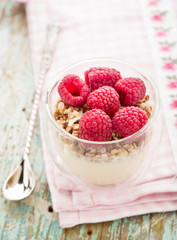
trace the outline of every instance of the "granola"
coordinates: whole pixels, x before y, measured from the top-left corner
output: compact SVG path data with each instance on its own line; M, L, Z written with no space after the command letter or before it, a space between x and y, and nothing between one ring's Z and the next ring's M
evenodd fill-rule
M132 143L127 143L127 144L119 142L114 142L117 140L123 139L117 132L113 131L111 140L113 144L103 144L103 147L95 147L89 145L85 143L81 143L75 140L70 142L68 138L61 137L63 142L67 143L68 150L74 152L79 157L84 156L86 160L95 162L104 161L110 161L119 156L119 157L127 155L133 154L134 151L137 151L144 145L146 136L141 137L141 139L136 140ZM57 103L55 108L54 117L58 125L69 133L75 137L79 138L79 123L80 119L84 113L88 111L87 105L80 107L74 107L66 105L60 98ZM142 108L147 114L149 119L152 114L152 107L149 101L150 97L147 94L144 99L139 102L136 106Z

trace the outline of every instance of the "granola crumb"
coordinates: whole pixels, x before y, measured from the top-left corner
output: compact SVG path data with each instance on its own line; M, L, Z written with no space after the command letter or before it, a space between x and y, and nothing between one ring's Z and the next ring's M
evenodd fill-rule
M115 155L119 153L120 152L116 149L112 149L114 150L111 150L111 155Z
M128 155L128 152L124 149L122 149L120 153L119 151L119 156Z
M107 148L103 147L98 151L101 151L99 152L103 154L106 153L106 149Z
M136 143L134 143L132 144L134 149L138 148L137 147Z
M58 103L58 109L61 114L63 114L65 110L65 105L62 101Z
M68 133L71 133L72 129L72 127L68 126L67 125L66 130Z
M145 101L148 101L150 99L149 95L146 95L145 97Z
M72 135L76 136L74 137L79 137L79 134L77 130L73 130L72 133Z
M73 124L72 126L74 130L78 130L79 128L79 124Z
M120 134L119 134L115 131L112 132L112 136L111 140L113 141L114 140L118 140L122 138Z
M79 116L79 112L75 110L73 112L74 117L78 117Z
M90 154L92 153L89 152L85 153L86 158L87 157L90 157L92 155Z
M148 103L150 102L148 102L150 98L149 95L146 95L144 99L139 102L136 106L140 107L141 109L145 111L149 119L150 119L150 118L152 115L152 106Z
M68 118L71 119L73 119L75 117L73 113L74 112L69 112L68 114Z
M69 109L65 109L67 110L64 110L64 114L68 114L69 113Z
M129 153L133 151L134 148L132 144L130 144L130 146L129 144L127 148L126 146L126 149Z
M83 155L85 154L85 149L81 148L80 147L79 152L82 156Z
M96 148L95 150L94 148L89 151L92 153L96 153Z

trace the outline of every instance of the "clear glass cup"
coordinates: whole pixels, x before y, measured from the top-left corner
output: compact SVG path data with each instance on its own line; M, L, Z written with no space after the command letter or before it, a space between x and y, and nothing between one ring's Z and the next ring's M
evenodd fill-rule
M63 174L70 178L78 184L86 184L97 188L101 188L107 186L130 186L136 184L148 169L150 165L153 156L160 142L162 130L162 119L159 113L159 96L156 87L150 77L143 73L133 65L125 61L114 59L91 59L71 66L58 74L58 76L51 82L46 94L46 98L44 102L43 113L43 130L47 149L52 159ZM146 85L147 93L150 97L149 103L152 105L152 115L148 122L144 127L134 134L128 137L118 140L106 142L96 142L84 140L76 137L72 135L58 125L54 118L54 113L56 104L59 97L57 87L62 78L68 74L77 74L84 80L84 72L92 67L103 67L114 68L121 72L122 77L138 77L142 79Z

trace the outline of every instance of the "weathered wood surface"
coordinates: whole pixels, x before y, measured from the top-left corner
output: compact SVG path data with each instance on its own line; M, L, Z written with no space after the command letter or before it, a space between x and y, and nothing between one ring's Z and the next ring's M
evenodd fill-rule
M173 240L177 239L177 217L176 212L166 213L151 214L114 221L96 224L85 224L72 228L63 230L59 225L57 215L52 212L50 194L47 183L43 161L39 128L38 123L37 124L33 141L31 155L30 159L33 159L32 166L36 175L37 185L32 195L28 198L19 202L10 202L5 200L2 195L2 189L0 192L1 196L0 201L0 240L27 239L36 239L87 240L94 240L98 239L103 240L135 240L139 239L146 240ZM33 77L30 56L29 45L25 15L23 4L19 4L13 1L5 0L1 0L0 3L0 165L0 184L1 190L5 178L16 165L20 161L20 157L23 151L23 147L25 138L25 131L29 117L34 88L33 83Z

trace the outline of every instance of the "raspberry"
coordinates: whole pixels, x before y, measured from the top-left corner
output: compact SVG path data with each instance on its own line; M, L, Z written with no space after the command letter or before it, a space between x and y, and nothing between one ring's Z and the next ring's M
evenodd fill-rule
M120 107L119 96L115 89L111 87L107 86L105 86L97 89L90 93L87 99L87 105L89 109L100 109L102 110L111 117L117 112Z
M61 98L65 104L71 105L75 107L79 107L85 104L87 97L89 93L89 89L85 82L78 76L69 74L71 75L69 75L65 76L59 84L58 87L58 93L59 93Z
M145 111L138 107L127 107L120 110L120 111L115 114L112 120L113 128L117 133L121 134L122 137L126 137L131 135L138 131L147 123L148 119L148 117Z
M111 140L112 132L112 123L110 118L106 113L99 109L93 109L83 114L82 118L80 119L79 126L79 134L80 138L92 141L107 141Z
M115 88L118 93L120 97L120 99L121 105L126 106L131 106L135 105L141 100L145 97L146 89L144 82L141 79L137 78L124 78L116 83L114 88Z
M91 90L92 91L98 88L107 85L105 86L109 86L114 87L114 86L119 79L120 81L121 77L120 72L115 69L105 68L97 67L99 68L94 67L96 68L91 68L87 71L85 73L85 80L87 84Z

